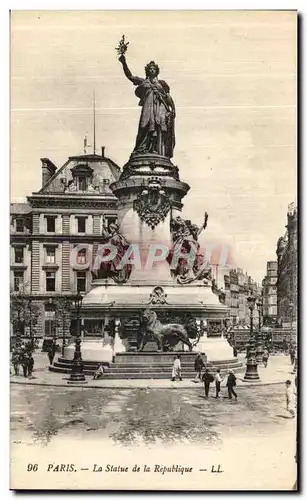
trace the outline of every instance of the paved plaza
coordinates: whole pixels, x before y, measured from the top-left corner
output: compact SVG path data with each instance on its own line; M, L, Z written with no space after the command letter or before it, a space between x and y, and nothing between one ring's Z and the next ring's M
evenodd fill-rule
M261 382L254 386L238 380L238 400L228 400L225 387L222 388L221 399L215 400L213 383L209 397L205 400L203 384L196 384L190 380L173 383L169 380L91 381L88 376L88 383L83 387L70 387L66 381L67 375L49 372L44 353L37 353L36 358L36 368L33 379L11 376L11 442L14 459L15 477L19 477L30 462L38 463L41 469L57 462L82 464L90 468L101 461L116 464L140 462L173 464L175 456L179 464L192 465L195 475L191 487L209 489L238 488L243 489L292 489L296 478L295 463L296 422L286 410L284 381L293 376L289 358L285 356L272 357L268 368L259 367ZM93 473L85 477L86 488L114 487L114 479L108 475L98 476ZM224 478L217 481L211 473L205 477L199 471L202 465L209 468L216 463L225 468ZM56 483L50 474L35 476L43 482L40 487L60 487L62 479L65 487L65 476L56 476ZM169 487L168 476L162 476L160 488ZM123 488L133 488L135 484L122 482ZM185 486L181 477L175 484ZM118 476L118 480L122 481L124 476Z
M220 462L226 471L224 476L227 487L254 489L291 489L295 481L295 460L296 424L285 409L285 395L284 386L280 384L238 388L238 401L222 398L217 400L211 395L206 401L202 386L184 390L160 389L120 389L68 388L13 384L11 388L11 441L17 466L23 468L31 459L40 464L73 461L91 467L93 462L98 463L97 453L103 463L144 463L174 463L174 456L179 464L192 464L195 468ZM195 476L195 488L223 489L223 482L214 481L212 475L204 477L198 472ZM87 477L89 488L105 486L105 475L102 484L94 474ZM44 479L51 488L53 478L48 475ZM247 471L252 471L250 479L246 475ZM23 459L18 461L19 451ZM239 470L245 470L242 476Z
M249 387L237 389L238 401L228 399L226 395L216 400L213 393L206 401L202 387L180 391L152 389L131 389L127 390L105 389L98 391L94 389L67 388L64 397L57 387L43 387L16 385L11 387L11 422L13 434L25 433L36 441L46 444L55 436L64 436L70 433L85 434L91 432L104 437L110 436L116 442L126 445L133 444L140 440L147 444L157 441L170 442L202 442L215 443L224 438L233 434L238 435L251 431L260 435L277 432L289 425L293 426L285 409L284 387L280 385Z

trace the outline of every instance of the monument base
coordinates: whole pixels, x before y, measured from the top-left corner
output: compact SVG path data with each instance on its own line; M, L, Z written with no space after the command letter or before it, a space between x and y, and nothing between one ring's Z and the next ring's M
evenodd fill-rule
M113 350L111 345L103 345L102 340L84 340L81 345L82 357L83 361L88 362L88 361L96 363L102 362L103 363L112 363L113 355ZM64 358L69 361L73 361L75 347L73 344L64 348Z
M221 338L216 339L204 338L196 347L194 352L178 351L172 351L159 353L154 351L130 352L119 352L113 355L111 346L102 346L102 341L84 341L81 347L84 367L84 375L92 375L97 368L99 363L103 364L106 370L103 379L167 379L171 377L171 371L174 360L177 354L181 354L181 361L183 377L193 379L195 375L194 365L196 353L201 352L208 368L213 372L219 367L222 373L226 373L230 369L237 371L242 371L243 363L232 356L232 350L227 341ZM59 357L49 369L54 372L63 373L71 373L73 355L73 349L68 347L65 351L65 357ZM198 347L200 344L201 350Z
M226 359L230 359L234 358L233 353L233 348L229 344L227 340L221 337L215 338L209 338L201 337L200 341L195 347L195 352L199 352L206 355L208 361L212 361L212 362L225 360Z

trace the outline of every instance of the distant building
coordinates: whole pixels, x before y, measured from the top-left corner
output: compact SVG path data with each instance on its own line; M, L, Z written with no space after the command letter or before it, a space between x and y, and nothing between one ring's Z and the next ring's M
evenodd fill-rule
M279 325L288 326L296 323L297 315L297 209L293 203L288 207L286 231L285 235L278 239L276 252L277 256L277 321Z
M277 265L278 267L277 261L267 261L267 271L265 276L262 282L263 298L263 322L264 326L276 326L277 314Z
M247 297L252 293L256 296L261 296L261 287L249 276L240 268L236 269L231 269L228 274L224 274L224 289L219 289L214 282L213 290L219 297L220 301L228 307L230 311L230 325L250 325L250 311L248 307ZM257 308L255 305L253 316L255 325L258 325L258 315Z
M12 203L10 211L11 221L11 296L20 294L30 300L39 312L37 322L32 331L35 336L62 334L65 328L69 334L70 323L63 322L63 326L55 321L57 299L76 295L77 291L84 293L90 290L92 280L90 265L101 240L102 226L106 227L117 219L117 200L109 188L109 184L119 179L120 169L111 159L105 157L103 147L100 155L94 154L86 154L79 156L71 156L59 170L48 158L42 158L42 188L28 197L26 203ZM71 250L80 243L87 244L87 249L77 253L77 264L84 264L83 270L75 269L70 262Z

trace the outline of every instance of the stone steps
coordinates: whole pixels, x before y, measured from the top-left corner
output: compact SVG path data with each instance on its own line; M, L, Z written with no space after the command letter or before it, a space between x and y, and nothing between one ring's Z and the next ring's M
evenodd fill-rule
M174 354L164 353L148 353L145 356L141 353L132 355L132 353L123 353L129 356L122 355L117 356L114 363L104 365L106 370L103 378L108 379L169 379L171 376ZM232 359L207 363L208 366L213 373L219 367L222 375L232 368L235 372L242 371L242 363L235 358ZM194 365L195 353L184 353L182 356L182 374L183 378L195 379L195 374ZM50 371L54 372L70 374L72 361L59 357L49 369ZM92 376L99 363L86 361L84 364L84 374ZM135 362L131 362L133 358ZM125 360L122 364L121 360Z

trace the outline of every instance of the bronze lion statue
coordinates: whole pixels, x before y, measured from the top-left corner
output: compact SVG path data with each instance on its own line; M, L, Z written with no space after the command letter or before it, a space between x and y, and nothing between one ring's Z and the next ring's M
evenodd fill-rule
M147 309L142 313L142 337L138 351L142 351L147 343L150 341L155 341L158 346L158 352L161 352L169 350L174 350L174 348L179 341L188 346L191 352L193 347L190 341L185 327L179 324L170 324L162 325L160 321L158 320L157 315L154 311Z

